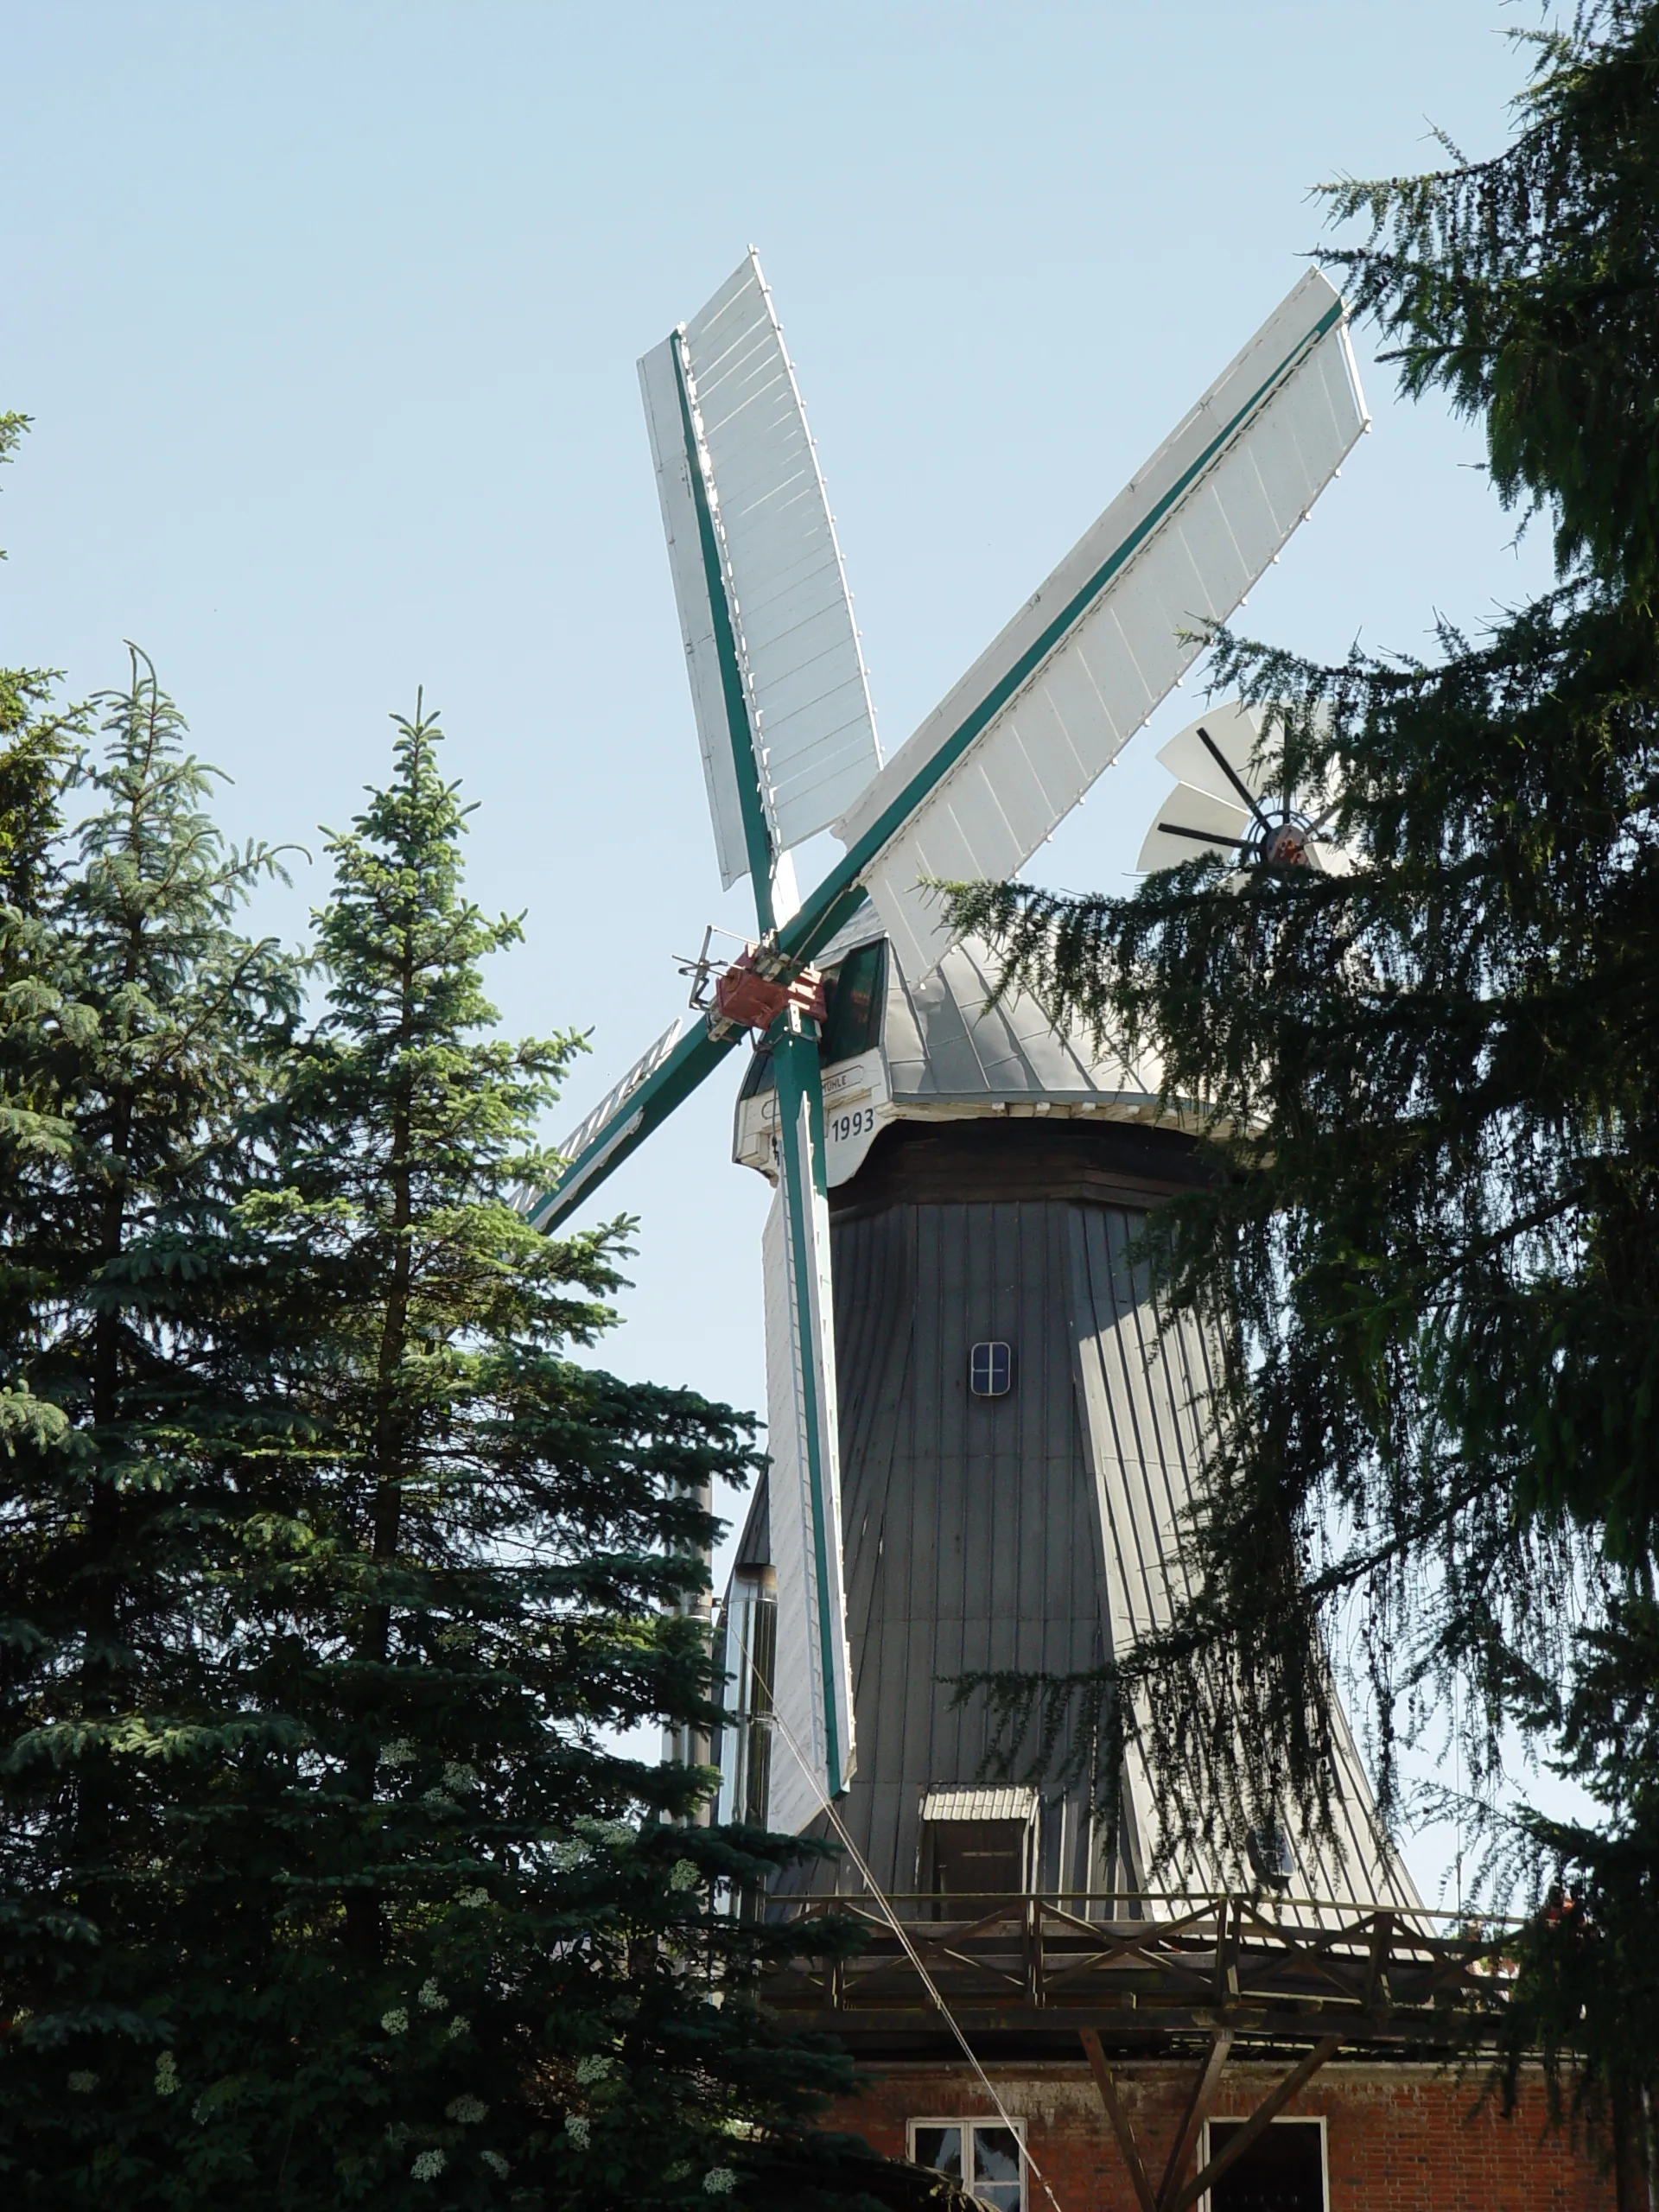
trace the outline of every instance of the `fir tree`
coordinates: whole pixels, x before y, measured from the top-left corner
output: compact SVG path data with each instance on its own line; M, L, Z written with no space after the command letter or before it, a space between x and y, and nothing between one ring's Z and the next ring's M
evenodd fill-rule
M310 1345L289 1387L315 1441L296 1440L279 1478L288 1497L263 1692L300 1726L307 1789L292 1804L296 1960L331 1969L307 2062L305 2111L288 2170L296 2202L348 2183L380 2202L419 2201L422 2179L442 2174L450 2202L691 2203L780 2161L814 2162L799 2126L843 2070L828 2052L782 2044L755 2008L756 1968L785 1947L715 1910L717 1883L764 1876L777 1860L687 1821L708 1789L696 1770L638 1763L610 1747L609 1732L645 1719L712 1720L707 1652L675 1604L704 1580L699 1549L714 1531L697 1495L715 1476L742 1479L753 1463L748 1421L685 1392L625 1385L569 1358L606 1326L620 1247L615 1228L553 1243L524 1224L514 1193L552 1175L531 1132L576 1040L499 1041L477 963L519 939L518 922L486 918L461 895L461 804L437 767L438 729L418 715L399 726L397 777L332 849L336 890L318 925L329 1012L295 1065L285 1102L279 1192L254 1211L287 1252L295 1336Z
M1610 1817L1600 1831L1522 1819L1521 1857L1580 1906L1540 1923L1516 2029L1584 2055L1582 2084L1616 2108L1622 2171L1636 2171L1654 2046L1631 2044L1630 2024L1655 2021L1656 1811L1651 1735L1626 1723L1654 1690L1651 1597L1659 1520L1659 6L1611 0L1542 38L1514 143L1493 162L1332 190L1336 215L1369 219L1370 236L1332 257L1392 338L1408 391L1440 390L1484 426L1498 495L1554 526L1558 588L1472 641L1443 627L1432 661L1354 656L1337 668L1221 636L1211 678L1268 709L1263 764L1296 786L1336 790L1353 875L1197 861L1153 877L1129 899L1069 899L1012 886L959 889L954 918L999 939L1015 978L1162 1065L1165 1090L1203 1116L1218 1172L1206 1190L1162 1211L1149 1236L1166 1297L1204 1318L1222 1362L1208 1499L1193 1535L1198 1595L1115 1679L991 1683L1013 1744L1046 1741L1078 1694L1144 1732L1173 1834L1233 1831L1290 1796L1317 1819L1333 1770L1324 1655L1351 1607L1378 1713L1382 1796L1391 1800L1394 1713L1464 1684L1465 1751L1482 1786L1495 1786L1504 1731L1518 1724L1596 1786ZM1590 1914L1608 1939L1583 1948Z

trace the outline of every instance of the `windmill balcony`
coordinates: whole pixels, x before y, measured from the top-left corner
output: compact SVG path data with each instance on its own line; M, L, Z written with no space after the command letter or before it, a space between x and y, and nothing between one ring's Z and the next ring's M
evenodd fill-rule
M934 1992L977 2045L1050 2041L1074 2051L1083 2031L1123 2053L1154 2055L1219 2037L1268 2050L1327 2041L1390 2058L1448 2056L1496 2044L1510 1989L1515 1921L1376 1903L1236 1891L1020 1893L972 1897L915 1893L883 1899L870 1891L770 1899L767 1917L791 1925L839 1915L858 1923L867 1940L853 1958L810 1960L779 1972L768 1987L768 2005L800 2025L815 2020L853 2049L916 2050L949 2037Z

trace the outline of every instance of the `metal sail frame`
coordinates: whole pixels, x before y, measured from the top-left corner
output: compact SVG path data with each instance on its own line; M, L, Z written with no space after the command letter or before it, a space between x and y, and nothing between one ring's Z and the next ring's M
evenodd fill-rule
M1249 430L1322 339L1342 327L1346 310L1332 295L1332 302L1140 522L1127 532L1094 575L1014 664L999 676L960 717L944 742L890 797L841 858L776 930L777 950L789 961L807 963L836 936L865 898L865 880L923 804L931 798L999 710L1039 668L1109 586ZM620 1085L626 1096L570 1159L557 1185L535 1200L528 1211L534 1224L550 1231L620 1165L715 1070L740 1039L734 1031L715 1035L705 1022L690 1028L637 1083ZM902 753L887 764L876 781L887 787L905 760Z
M804 967L872 895L891 933L917 950L929 945L910 878L928 870L929 846L1000 873L1018 867L1134 734L1203 648L1189 604L1170 610L1161 592L1193 590L1210 620L1230 613L1290 536L1367 424L1338 296L1311 271L899 754L878 770L836 824L848 850L792 912L779 914L774 893L781 852L751 668L746 666L718 518L719 490L698 423L684 324L640 366L661 476L663 430L647 371L666 353L696 528L727 751L710 759L709 668L700 673L678 567L676 576L724 874L739 872L721 823L721 791L736 798L760 935L785 963ZM804 1482L807 1599L815 1675L813 1704L830 1796L841 1794L853 1772L852 1688L842 1593L836 1404L821 1073L813 1027L791 1007L768 1032L778 1079L778 1173L785 1241L797 1439ZM525 1206L534 1225L551 1231L709 1076L742 1033L700 1021L684 1036L660 1040L582 1128L558 1185ZM1116 625L1109 645L1130 668L1141 696L1116 715L1084 651ZM1279 401L1319 356L1319 366L1300 391L1324 410L1311 463ZM1287 476L1286 446L1303 480L1287 512L1277 509L1260 458L1246 468L1255 435ZM1033 700L1059 728L1055 765L1026 741L1016 719ZM1057 674L1077 693L1081 665L1084 714L1096 717L1083 742L1056 710ZM789 370L753 251L710 308L752 271ZM1005 806L994 779L1027 778ZM1346 387L1346 414L1321 378ZM1140 586L1140 658L1131 601ZM1162 626L1155 656L1144 644Z

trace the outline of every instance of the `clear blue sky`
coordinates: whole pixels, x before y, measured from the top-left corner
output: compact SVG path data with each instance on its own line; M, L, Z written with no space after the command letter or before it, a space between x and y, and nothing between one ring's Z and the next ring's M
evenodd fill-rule
M77 692L123 678L124 636L149 649L207 756L233 777L222 814L235 832L308 843L349 817L419 683L444 713L453 768L480 804L471 842L471 888L488 906L527 910L528 944L491 979L511 1027L594 1030L559 1135L668 1022L682 996L670 957L745 907L720 897L632 363L758 245L788 334L840 525L885 743L899 744L1288 288L1321 234L1315 181L1429 166L1431 120L1476 156L1499 146L1524 63L1503 35L1539 16L1488 0L1273 0L1262 4L882 4L575 7L550 0L13 0L7 16L0 404L36 418L0 500L0 660L61 666ZM1422 651L1436 610L1473 626L1545 578L1542 541L1516 550L1478 468L1478 446L1434 405L1404 410L1377 367L1366 379L1376 427L1249 605L1255 632L1336 655L1351 641ZM731 1075L715 1083L607 1191L643 1223L614 1366L758 1406L763 1395L758 1243L765 1186L728 1162ZM1166 782L1147 733L1033 868L1075 888L1121 883ZM266 921L297 934L323 882L302 861Z

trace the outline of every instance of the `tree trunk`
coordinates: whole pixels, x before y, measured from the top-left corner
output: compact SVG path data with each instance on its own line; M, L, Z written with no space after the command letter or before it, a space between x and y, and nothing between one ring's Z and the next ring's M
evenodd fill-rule
M1610 2094L1616 2202L1618 2212L1653 2212L1649 2149L1649 2118L1642 2083L1623 2074L1612 2079Z
M410 1232L412 1217L411 1102L406 1090L396 1104L387 1173L391 1191L391 1270L377 1362L375 1413L370 1458L373 1487L371 1508L371 1558L376 1565L387 1566L395 1559L399 1538L407 1442L398 1399L399 1374L406 1353L412 1268ZM378 1963L384 1946L381 1897L372 1889L348 1892L346 1905L347 1948L365 1963ZM391 1608L382 1603L369 1607L359 1656L383 1663L390 1652ZM374 1796L376 1758L373 1747L365 1747L352 1779L356 1795L367 1802ZM412 953L405 944L399 1043L407 1046L411 1024L413 986Z

